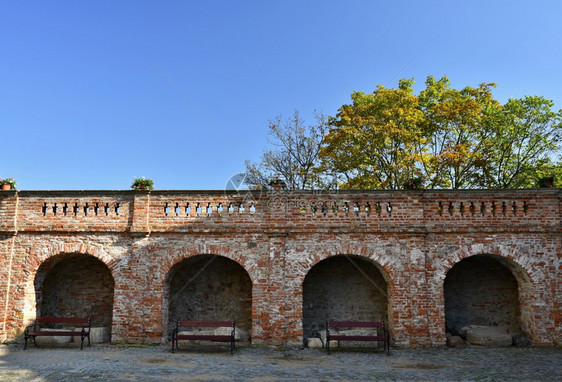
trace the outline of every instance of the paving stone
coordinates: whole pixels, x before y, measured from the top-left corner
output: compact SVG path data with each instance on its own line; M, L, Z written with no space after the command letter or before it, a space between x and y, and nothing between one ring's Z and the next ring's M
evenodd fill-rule
M359 380L364 381L464 381L468 380L491 381L562 381L562 348L534 347L487 348L483 347L454 348L392 349L390 356L379 350L344 351L340 349L329 355L322 349L282 349L255 347L241 347L232 355L222 346L195 347L191 350L181 350L172 354L169 346L129 346L104 344L87 347L81 351L71 345L62 345L50 347L31 347L26 351L19 345L0 345L0 380L5 381L135 381L174 381L195 380L216 381L233 380L282 381L286 380L327 381Z

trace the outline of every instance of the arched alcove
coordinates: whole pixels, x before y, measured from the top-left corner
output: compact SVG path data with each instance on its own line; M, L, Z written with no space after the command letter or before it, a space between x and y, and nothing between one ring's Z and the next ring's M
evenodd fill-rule
M110 270L103 262L93 256L75 253L73 254L61 254L50 258L43 262L36 273L35 280L36 316L75 317L92 317L92 327L106 327L109 334L112 322L114 291L114 280Z
M238 263L225 257L214 255L197 255L181 261L172 267L167 278L168 325L171 330L176 320L191 320L224 321L235 320L238 328L251 333L252 311L252 282L246 270Z
M517 333L521 331L520 286L511 269L513 267L508 260L499 256L482 254L465 258L453 266L447 273L444 283L445 315L447 332L456 333L462 327L468 325L501 326L505 327L512 333Z
M338 255L321 261L311 268L303 281L303 339L317 336L319 331L325 330L325 320L356 321L384 321L388 322L388 302L387 283L379 266L370 260L358 256Z

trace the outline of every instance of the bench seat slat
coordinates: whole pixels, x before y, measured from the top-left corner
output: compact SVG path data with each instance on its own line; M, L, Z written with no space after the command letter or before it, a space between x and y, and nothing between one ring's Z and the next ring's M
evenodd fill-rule
M230 342L231 355L235 348L235 340L234 333L236 325L234 321L213 321L191 320L176 320L176 326L172 333L172 353L175 349L179 349L178 345L178 341L185 340L199 340L217 342ZM205 334L194 331L189 331L180 333L181 328L224 328L222 327L230 328L232 332L228 335L222 334L208 334L209 331Z
M178 321L178 326L183 327L233 327L233 322L231 321Z
M27 333L28 336L79 336L81 335L81 331L38 331L40 332L35 332Z
M69 323L76 324L74 323L88 324L90 319L88 318L80 318L60 317L37 317L36 320L39 323Z
M30 338L34 341L35 345L37 345L36 341L36 337L57 337L62 336L81 337L81 344L80 349L83 350L84 338L88 338L88 346L90 346L91 317L81 318L83 317L36 317L35 322L24 330L24 350L27 350L27 343ZM42 325L40 324L62 324L63 327L44 331L39 330ZM64 324L73 324L73 326L83 326L81 327L64 327Z
M363 321L334 321L326 320L326 345L327 353L330 354L330 343L332 340L337 341L364 341L383 342L387 355L390 355L390 345L388 335L384 321L375 321L371 322ZM330 333L330 328L375 328L382 329L382 335L381 335L381 330L372 331L371 335L362 335L357 332L346 335L342 333L337 333L336 329L334 334Z
M385 337L383 336L355 336L351 335L347 336L343 335L330 335L330 340L349 341L385 341Z
M380 328L384 327L384 323L382 322L364 322L342 321L329 321L328 323L328 327L371 327Z
M216 335L194 335L178 334L176 338L178 339L176 340L206 340L220 342L230 342L231 340L231 336L227 336L223 335L222 336Z

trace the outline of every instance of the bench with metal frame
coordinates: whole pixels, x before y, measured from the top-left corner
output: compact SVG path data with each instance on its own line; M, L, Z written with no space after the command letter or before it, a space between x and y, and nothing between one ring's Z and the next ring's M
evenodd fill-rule
M172 334L172 354L175 349L179 349L178 344L178 340L198 340L218 342L229 342L231 355L235 349L235 337L236 321L192 321L178 320ZM219 327L225 327L232 328L230 335L199 334L195 331L188 334L180 334L180 328L217 328Z
M81 337L81 350L83 349L84 339L88 338L88 346L91 346L90 341L91 317L82 318L66 317L37 317L32 325L27 327L24 332L24 349L26 351L28 339L32 338L37 347L36 337L41 336L62 336ZM47 331L41 331L41 326L44 324L60 324L65 325L74 324L81 325L81 328L59 328Z
M330 340L345 341L370 341L383 342L387 355L390 355L390 347L389 336L384 321L376 322L352 321L332 321L326 320L326 345L327 353L330 354ZM373 328L382 329L382 335L343 335L339 333L335 335L330 334L330 328Z

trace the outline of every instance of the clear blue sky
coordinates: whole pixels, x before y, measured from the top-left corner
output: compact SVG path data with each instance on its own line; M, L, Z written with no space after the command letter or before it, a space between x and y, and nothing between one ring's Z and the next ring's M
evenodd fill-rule
M334 116L341 105L349 103L352 90L371 92L380 84L395 87L399 78L415 78L419 91L427 75L448 76L455 88L495 81L498 86L494 93L499 100L539 94L554 101L556 110L562 108L562 1L275 1L36 1L3 2L0 6L0 153L0 177L15 176L19 189L128 189L134 177L153 177L157 189L223 189L231 175L244 171L244 160L258 161L267 144L267 120L279 114L289 117L296 108L311 122L314 109Z

